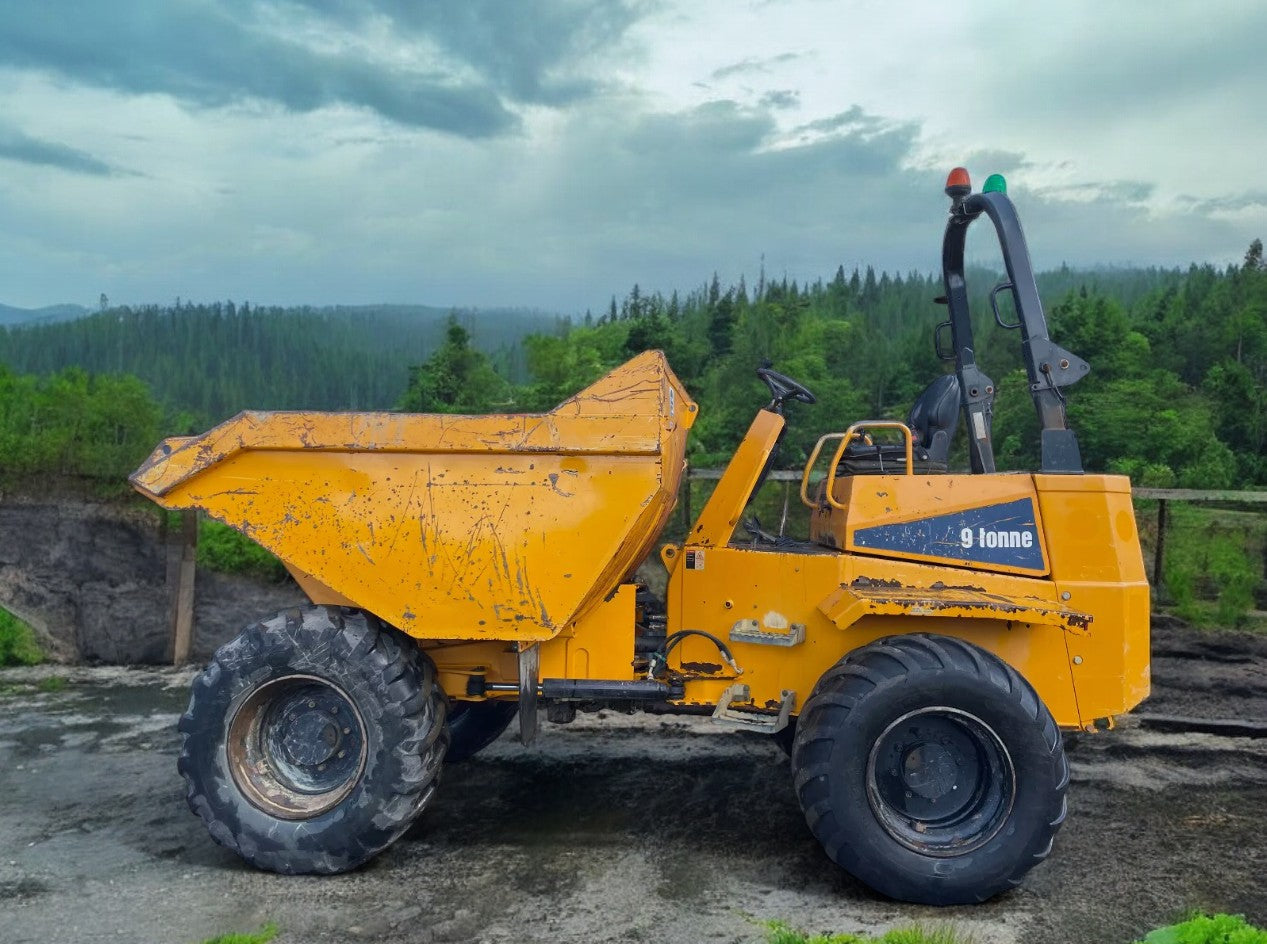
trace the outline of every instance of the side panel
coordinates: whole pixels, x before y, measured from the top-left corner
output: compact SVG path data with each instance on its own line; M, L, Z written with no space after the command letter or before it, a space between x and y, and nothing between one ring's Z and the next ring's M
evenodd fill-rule
M541 644L540 677L545 678L634 680L633 664L635 625L636 586L624 583L615 593L590 610L556 637Z
M718 665L714 676L687 684L687 703L713 704L727 687L740 681L750 687L754 707L776 707L784 689L798 693L794 710L799 712L819 677L846 653L885 635L927 631L961 638L999 655L1032 683L1060 725L1072 727L1084 724L1075 696L1066 641L1072 634L1054 626L994 618L967 618L960 616L865 616L842 631L820 611L818 604L836 589L859 579L896 581L901 585L929 587L936 583L972 582L990 593L1046 600L1055 606L1055 589L1049 581L1005 575L991 575L909 562L880 560L839 553L796 553L728 547L706 549L701 566L687 567L684 552L670 579L670 632L686 628L706 630L728 641L743 672L738 678L721 666L714 645L697 637L690 637L674 652L673 667L690 672L689 666ZM731 631L740 620L755 621L758 628L773 635L803 626L803 641L792 646L730 641Z
M1050 542L1052 579L1061 598L1067 605L1096 615L1087 636L1070 640L1070 655L1084 721L1110 716L1132 708L1150 694L1150 596L1130 494L1129 480L1121 476L1085 475L1035 475L1039 501Z
M1068 661L1077 692L1077 712L1060 723L1082 725L1132 709L1149 693L1149 593L1130 496L1129 480L1120 476L1092 475L993 474L937 476L849 476L838 479L834 494L846 509L818 508L812 518L812 533L819 542L857 552L849 573L880 581L896 579L910 587L900 561L940 562L951 566L931 569L915 586L931 587L933 580L995 593L1005 573L1034 576L1026 595L1040 596L1058 607L1092 617L1084 632L1065 634ZM1012 660L1041 691L1041 680Z
M849 551L878 556L941 563L987 571L1042 576L1048 572L1048 551L1032 475L1003 474L999 475L848 475L836 479L835 498L848 510L828 509L813 516L813 540Z
M234 526L333 593L322 600L343 598L419 638L543 640L556 634L579 612L617 584L650 534L660 525L675 500L658 462L631 456L506 455L460 454L445 456L441 465L426 454L246 451L219 462L212 481L196 480L187 491L189 503Z

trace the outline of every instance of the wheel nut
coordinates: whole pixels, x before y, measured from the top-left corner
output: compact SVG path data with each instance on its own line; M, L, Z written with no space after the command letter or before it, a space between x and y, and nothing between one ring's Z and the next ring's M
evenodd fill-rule
M344 727L341 732L345 735L350 735L351 731L350 727Z

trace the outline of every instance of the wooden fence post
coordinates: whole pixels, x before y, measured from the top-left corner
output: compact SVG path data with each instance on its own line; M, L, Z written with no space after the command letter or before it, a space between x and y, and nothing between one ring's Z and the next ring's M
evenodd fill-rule
M182 665L190 661L193 639L194 607L198 529L198 512L194 510L181 511L181 526L179 536L168 544L167 584L170 596L170 616L172 661L173 665Z
M1155 550L1153 572L1153 589L1155 597L1159 600L1163 597L1164 579L1164 558L1165 536L1167 521L1167 500L1163 498L1158 498L1157 536Z

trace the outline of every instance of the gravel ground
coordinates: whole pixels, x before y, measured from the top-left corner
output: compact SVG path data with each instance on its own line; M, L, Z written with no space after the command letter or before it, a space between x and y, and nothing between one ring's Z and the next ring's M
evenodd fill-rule
M1267 741L1153 732L1128 721L1112 733L1071 739L1070 815L1051 857L1016 891L974 908L931 909L883 901L831 865L808 833L793 795L787 761L772 743L754 735L714 731L706 720L600 713L563 728L545 724L536 744L526 749L507 736L472 761L448 769L435 801L411 833L366 868L344 876L287 878L253 871L215 844L185 806L176 767L176 718L185 704L189 671L42 668L0 671L0 940L7 942L195 942L276 921L280 944L339 942L759 942L763 936L753 920L782 919L809 930L883 930L896 924L950 922L985 944L1123 943L1191 908L1233 911L1267 923ZM1155 693L1146 712L1267 719L1267 641L1259 637L1207 636L1159 622L1154 649ZM63 691L40 693L35 684L52 673L69 679Z

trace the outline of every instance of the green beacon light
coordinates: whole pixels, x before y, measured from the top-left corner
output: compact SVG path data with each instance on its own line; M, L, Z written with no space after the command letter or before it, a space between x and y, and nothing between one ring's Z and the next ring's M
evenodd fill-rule
M1000 174L995 173L990 175L985 182L982 189L982 193L993 193L995 192L1005 194L1007 193L1007 186L1005 178Z

